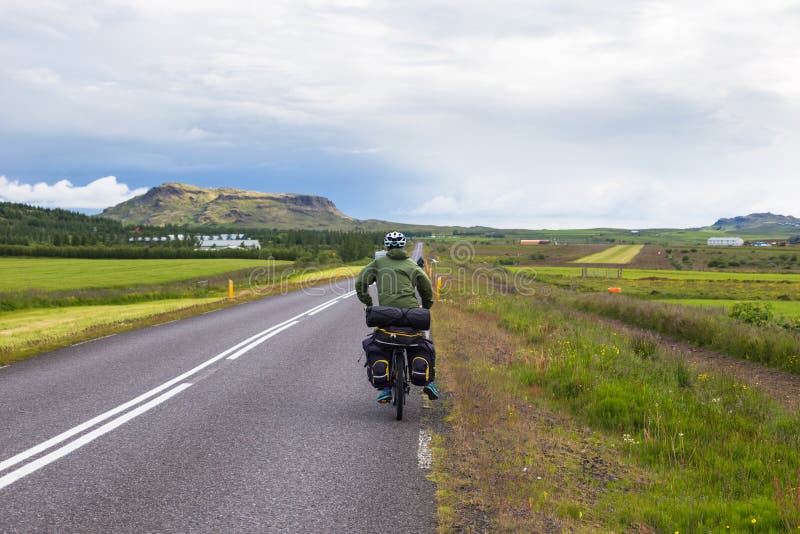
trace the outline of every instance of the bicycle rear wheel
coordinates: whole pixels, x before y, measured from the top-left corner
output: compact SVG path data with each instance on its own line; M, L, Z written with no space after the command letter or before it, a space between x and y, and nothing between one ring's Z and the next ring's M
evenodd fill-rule
M393 398L396 410L396 420L402 420L405 398L404 400L405 393L405 349L395 349L393 353L393 365L394 369L393 382Z

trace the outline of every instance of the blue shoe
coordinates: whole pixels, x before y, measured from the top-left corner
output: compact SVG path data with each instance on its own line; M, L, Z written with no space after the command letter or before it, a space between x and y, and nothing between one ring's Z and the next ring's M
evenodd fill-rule
M435 381L432 381L423 387L423 392L427 394L428 398L431 400L436 400L439 398L440 394L438 390L438 386Z
M391 388L384 388L378 393L377 400L378 403L389 403L392 399L392 392Z

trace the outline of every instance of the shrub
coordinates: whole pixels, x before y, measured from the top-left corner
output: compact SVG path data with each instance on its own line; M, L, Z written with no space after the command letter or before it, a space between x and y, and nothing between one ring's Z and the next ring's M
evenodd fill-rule
M772 311L772 305L768 303L759 303L746 302L742 303L735 303L728 317L737 319L747 323L759 326L763 325L769 322L773 319L774 315Z

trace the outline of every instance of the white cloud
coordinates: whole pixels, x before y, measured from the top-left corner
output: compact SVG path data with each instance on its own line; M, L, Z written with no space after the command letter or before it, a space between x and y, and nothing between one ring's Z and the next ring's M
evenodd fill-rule
M57 73L47 68L32 68L28 69L22 69L13 74L14 79L36 85L55 85L61 82L61 78Z
M83 186L76 186L66 179L51 185L43 182L32 184L22 183L16 180L11 181L6 176L0 176L0 199L51 208L94 209L103 209L145 193L148 188L139 188L131 190L126 184L117 182L116 177L110 176L98 179Z
M394 198L407 191L404 214L414 218L441 217L438 222L526 225L635 222L645 226L706 224L716 217L757 209L794 210L785 199L798 197L800 133L799 10L793 0L656 0L645 2L570 0L467 2L460 0L390 2L385 0L230 1L97 0L66 8L51 0L13 0L0 7L0 16L12 37L4 41L6 83L0 83L0 132L9 136L87 138L158 147L143 153L168 160L170 143L181 144L185 161L205 155L209 146L231 149L230 162L238 162L243 154L269 149L307 159L311 148L344 158L366 155L409 177L400 192L374 198ZM360 176L364 191L392 185ZM396 203L376 201L377 209L391 209ZM224 160L214 170L225 171Z

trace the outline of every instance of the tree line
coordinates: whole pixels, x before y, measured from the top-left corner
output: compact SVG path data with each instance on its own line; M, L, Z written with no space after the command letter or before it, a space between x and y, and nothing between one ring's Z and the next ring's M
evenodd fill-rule
M375 250L382 247L384 232L251 228L224 226L129 226L108 218L87 215L60 209L41 208L18 203L0 202L0 256L35 256L81 258L272 258L293 261L329 263L335 261L349 262L372 256ZM259 240L262 249L226 249L210 251L195 251L201 237L222 234L245 234L247 238ZM184 240L175 239L163 241L157 238L184 235ZM152 239L139 241L139 237Z

